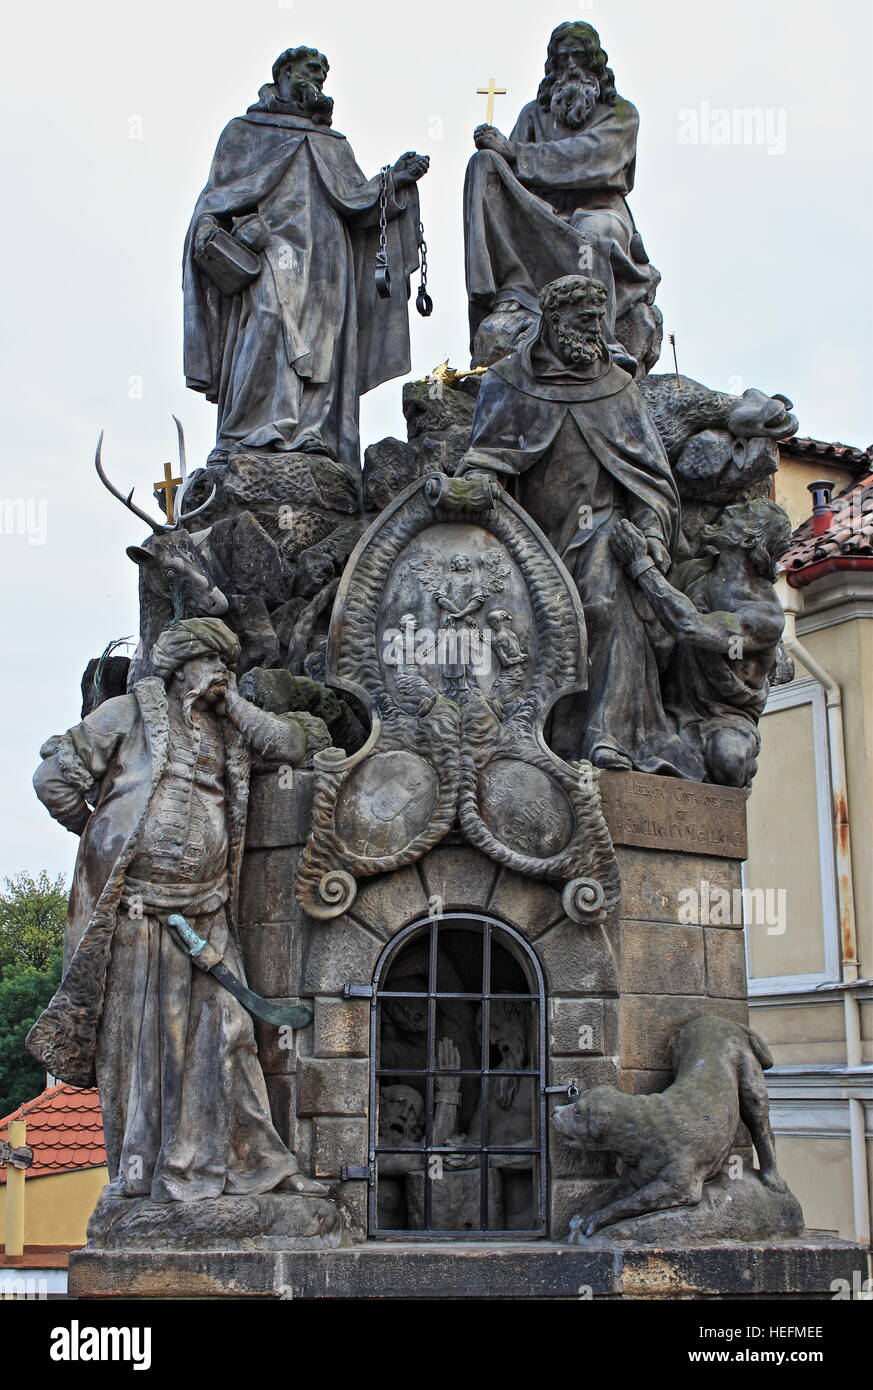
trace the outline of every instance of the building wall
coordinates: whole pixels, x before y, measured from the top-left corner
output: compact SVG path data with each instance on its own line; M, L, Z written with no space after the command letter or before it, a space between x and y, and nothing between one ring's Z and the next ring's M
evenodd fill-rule
M769 934L752 922L746 927L753 1026L770 1044L777 1065L767 1077L779 1165L803 1206L808 1225L855 1238L848 1095L861 1099L865 1106L868 1167L873 1171L873 1073L864 1069L873 1066L873 985L854 991L860 1002L863 1068L849 1075L846 1069L846 1027L834 856L833 823L825 693L798 662L794 682L774 689L761 723L762 750L749 808L749 857L745 874L747 885L785 890L787 901L785 932ZM820 580L803 592L803 612L796 623L799 641L842 687L855 914L861 979L873 977L873 621L873 576L842 574ZM805 470L794 460L781 485L798 497ZM806 471L828 477L831 471L815 466Z
M823 460L809 460L796 458L787 454L782 454L779 469L774 479L773 496L785 509L791 518L793 528L797 527L809 517L811 512L811 499L807 484L820 479L831 479L835 493L840 492L853 481L856 475L852 472Z
M107 1168L102 1167L35 1177L27 1176L25 1183L25 1219L24 1246L79 1246L85 1244L87 1224L101 1190L108 1181ZM5 1228L7 1187L4 1183L0 1188L0 1234Z

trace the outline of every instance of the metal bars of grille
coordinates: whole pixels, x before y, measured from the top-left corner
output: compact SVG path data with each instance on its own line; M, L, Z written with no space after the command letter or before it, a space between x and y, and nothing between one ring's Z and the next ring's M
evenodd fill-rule
M545 1099L544 1095L545 1031L543 980L539 965L523 938L511 928L479 914L451 913L409 925L394 939L377 969L372 1009L371 1056L370 1157L375 1177L370 1189L370 1232L378 1236L448 1238L473 1238L484 1235L516 1238L541 1236L545 1229ZM435 1082L439 1073L436 1062L437 1008L443 999L481 1004L479 1069L459 1068L450 1074L460 1082L467 1077L479 1079L481 1120L479 1142L452 1146L433 1143ZM453 1231L433 1226L432 1159L455 1155L478 1156L480 1191L478 1229ZM405 1154L422 1156L423 1226L399 1229L378 1229L379 1156ZM489 1228L489 1187L492 1177L490 1158L502 1155L531 1156L531 1194L534 1225L527 1230ZM379 1032L384 1001L403 999L427 1001L427 1029L425 1067L382 1066ZM518 1075L521 1085L526 1078L534 1091L531 1107L535 1142L530 1145L493 1145L489 1143L489 1103L492 1080ZM388 1081L412 1084L424 1082L425 1133L421 1144L388 1145L378 1142L379 1082ZM492 1001L528 1003L533 1013L528 1046L536 1049L536 1065L520 1069L494 1068L490 1066ZM454 927L470 930L479 934L482 948L481 993L439 989L440 931ZM409 944L426 934L428 941L428 991L382 989L381 983ZM532 991L525 993L492 993L493 946L502 945L520 965Z

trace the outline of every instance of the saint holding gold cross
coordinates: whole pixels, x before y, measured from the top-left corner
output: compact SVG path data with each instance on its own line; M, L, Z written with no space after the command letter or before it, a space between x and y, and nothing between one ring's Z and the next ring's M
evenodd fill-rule
M503 95L507 94L507 89L496 87L494 78L492 76L487 87L481 87L477 89L477 95L484 95L488 98L486 110L486 126L493 126L494 108L494 99L496 95Z

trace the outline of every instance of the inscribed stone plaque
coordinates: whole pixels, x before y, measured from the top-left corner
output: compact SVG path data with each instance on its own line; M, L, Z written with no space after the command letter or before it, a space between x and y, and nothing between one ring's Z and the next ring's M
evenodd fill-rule
M747 858L746 805L747 790L694 782L683 779L633 772L603 771L600 784L603 809L614 843L723 857L740 860Z

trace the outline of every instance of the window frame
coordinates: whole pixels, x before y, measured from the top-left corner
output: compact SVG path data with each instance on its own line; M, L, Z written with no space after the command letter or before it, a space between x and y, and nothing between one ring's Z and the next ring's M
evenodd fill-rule
M744 932L748 995L750 1001L766 996L804 993L840 981L840 953L835 850L833 834L832 801L826 699L824 690L813 677L800 677L783 685L772 687L762 717L804 705L811 706L812 726L812 748L816 799L817 839L821 890L821 935L824 967L822 971L770 976L754 976L751 972L750 924L744 921ZM743 861L741 868L741 884L744 889L748 886L747 861Z

